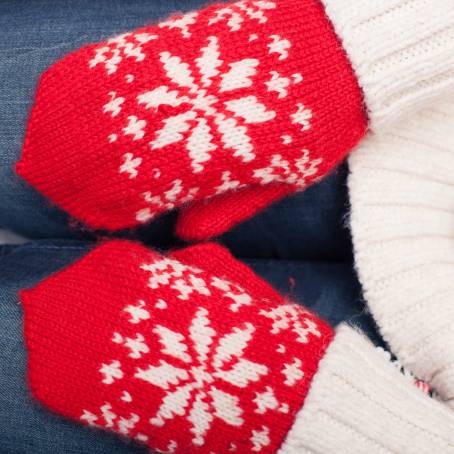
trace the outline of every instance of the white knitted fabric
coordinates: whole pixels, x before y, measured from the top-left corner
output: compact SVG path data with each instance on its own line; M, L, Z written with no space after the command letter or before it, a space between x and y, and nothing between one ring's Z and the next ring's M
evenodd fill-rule
M399 359L419 377L429 382L446 401L454 398L454 123L454 97L420 113L390 132L367 139L350 158L349 186L351 207L351 225L357 269L367 302L383 336Z
M417 111L429 100L448 87L454 87L454 2L450 0L323 0L326 11L342 41L358 77L363 90L371 122L371 128L375 130L392 123L399 116L404 115L410 111Z
M442 404L424 394L416 387L381 355L374 348L363 335L346 326L341 326L337 331L336 337L319 365L319 369L314 378L303 408L298 415L293 427L281 449L278 454L301 454L305 453L322 454L380 454L384 453L407 454L445 454L454 452L454 414Z

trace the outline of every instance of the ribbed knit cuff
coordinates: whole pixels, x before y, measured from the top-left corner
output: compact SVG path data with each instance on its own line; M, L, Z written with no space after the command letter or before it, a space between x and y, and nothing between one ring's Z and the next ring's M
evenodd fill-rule
M327 13L343 43L362 86L369 113L372 129L377 129L393 122L396 117L404 115L409 111L416 111L429 100L438 95L448 87L454 87L454 2L444 0L322 0Z
M364 336L346 326L341 326L321 363L312 383L311 389L291 431L278 454L298 454L307 453L322 454L347 453L351 454L378 453L454 453L453 414L439 402L426 396L382 356L378 354Z
M453 236L454 214L454 96L419 113L390 131L367 139L349 159L350 172L349 185L351 212L350 216L356 266L368 305L380 328L381 333L399 359L420 378L429 382L444 400L454 401L454 340L452 330L454 319L454 282L454 240Z

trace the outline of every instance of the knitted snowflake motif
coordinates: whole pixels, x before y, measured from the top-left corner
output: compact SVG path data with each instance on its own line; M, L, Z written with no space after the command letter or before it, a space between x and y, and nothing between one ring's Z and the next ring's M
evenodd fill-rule
M210 151L216 150L208 120L211 119L222 139L224 147L232 150L234 156L240 158L244 162L249 162L255 158L250 138L247 133L247 127L239 125L238 119L242 119L247 124L264 123L275 118L276 113L260 103L254 95L236 97L235 92L242 88L251 87L260 63L258 59L245 59L229 63L230 71L220 75L219 67L223 64L220 55L218 38L212 36L207 39L207 46L201 49L201 56L195 59L195 65L182 61L181 58L168 52L161 53L160 61L170 82L181 89L171 90L166 84L138 96L138 104L144 104L147 109L158 109L163 105L173 107L186 105L188 109L177 115L168 117L164 122L164 127L156 131L156 137L150 144L151 150L160 149L170 144L184 140L182 133L190 131L186 144L191 160L191 164L194 174L204 170L203 163L210 159ZM221 103L217 97L206 90L212 85L215 75L221 78L219 93L232 93L232 99L224 100L222 112L220 108ZM190 69L194 65L201 75L200 82L196 82L194 72ZM196 125L191 128L190 121Z
M189 347L182 342L182 335L159 325L153 331L160 337L159 341L164 347L162 351L167 357L179 359L189 365L190 369L176 367L162 359L159 366L151 366L145 370L139 369L135 376L165 390L172 389L168 392L155 416L149 422L158 427L164 426L167 419L184 414L191 425L190 431L194 434L192 441L195 445L203 445L205 434L211 426L212 420L216 417L233 426L241 426L244 420L238 397L217 387L216 382L223 381L239 388L247 387L250 383L259 381L260 377L268 373L267 367L244 358L244 351L252 340L255 329L249 322L242 328L237 327L220 338L210 361L209 354L217 334L210 325L209 312L201 307L192 321L189 330L194 349L197 353L197 357L191 357L187 352ZM233 364L228 369L224 368L233 359Z
M322 159L313 159L308 149L299 146L300 136L310 130L313 113L295 93L305 80L291 61L292 43L290 39L265 28L277 3L270 1L241 1L227 6L212 8L202 13L190 13L167 20L154 27L120 35L95 48L87 66L92 70L104 68L109 88L102 109L105 120L111 118L113 129L105 138L118 157L118 172L121 177L143 186L152 179L152 189L138 192L137 204L143 205L131 214L135 222L146 223L158 214L198 198L208 197L243 188L251 184L286 183L301 189L316 179ZM264 148L256 143L263 140L263 128L274 128L281 146L288 147L288 151L258 154ZM160 75L149 82L142 82L141 65L150 65L153 59L153 72ZM243 47L242 52L234 56L229 34ZM167 163L179 167L179 172L169 171L162 157L176 156ZM205 36L193 39L202 26L206 28ZM179 173L177 178L169 177Z
M170 258L161 258L139 266L147 274L146 287L160 296L147 297L125 305L118 319L126 322L113 331L110 341L113 347L112 354L100 363L98 372L100 383L109 389L109 395L118 397L81 410L80 420L92 426L111 429L145 443L150 441L146 430L162 431L153 438L159 441L161 452L185 452L190 442L192 452L205 452L213 442L213 432L221 427L228 431L238 431L249 445L249 452L273 452L277 435L270 418L277 414L281 421L293 413L292 394L306 379L304 354L300 347L322 337L314 318L296 305L288 304L263 308L263 304L257 306L251 295L240 286L218 276L209 275L196 267L183 264ZM281 338L282 342L275 350L266 347L269 336ZM172 435L176 429L187 437L186 445L181 447ZM234 440L229 446L229 452L242 452ZM251 318L259 320L257 326L250 323ZM187 303L191 306L181 306L179 312L178 305ZM132 402L134 411L127 411ZM206 303L213 297L213 304Z

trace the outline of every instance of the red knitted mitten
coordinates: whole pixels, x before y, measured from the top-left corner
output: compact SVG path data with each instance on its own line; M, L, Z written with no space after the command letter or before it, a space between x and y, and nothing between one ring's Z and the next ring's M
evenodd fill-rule
M251 186L235 191L229 191L220 195L190 204L182 209L177 217L176 232L179 237L190 241L199 240L203 241L208 238L221 235L237 224L248 219L271 204L296 191L292 185L279 185L271 184L263 186Z
M246 188L236 201L224 196L213 201L212 208L187 214L178 230L185 237L203 237L222 232L284 195L302 189L328 172L364 135L366 128L362 94L348 58L319 0L247 0L231 4L217 5L119 36L102 43L87 46L55 63L42 77L29 123L21 160L17 166L18 173L55 203L94 228L119 229L145 223L166 211L193 201L203 200ZM261 190L262 185L273 185L271 189Z
M377 446L385 452L454 452L453 415L421 392L382 357L360 334L345 326L339 328L335 336L331 328L302 307L286 300L220 246L209 244L192 247L166 257L131 242L115 241L102 245L74 264L21 294L25 315L25 334L29 355L29 379L33 395L52 410L91 426L111 430L146 444L152 449L165 453L199 454L262 453L296 454L318 452L326 454L375 452ZM412 440L417 450L408 449L408 440Z
M178 252L172 257L164 257L137 244L117 241L105 244L68 268L21 295L25 310L25 333L29 354L29 378L34 396L57 412L88 424L113 430L146 443L156 450L185 453L276 452L292 425L296 414L302 405L320 358L331 340L333 332L327 325L297 305L286 302L271 288L219 246L210 244Z

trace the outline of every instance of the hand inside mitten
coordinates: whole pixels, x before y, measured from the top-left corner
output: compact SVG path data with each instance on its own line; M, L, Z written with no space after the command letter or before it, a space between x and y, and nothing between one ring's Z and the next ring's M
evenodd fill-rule
M147 223L165 211L196 201L211 199L227 193L242 192L240 203L228 201L228 212L214 204L218 225L214 230L224 230L286 194L302 189L329 171L365 134L366 122L362 94L350 63L319 0L254 1L249 0L227 5L217 5L115 37L105 42L88 46L67 56L48 69L41 79L29 123L21 161L17 165L18 173L54 202L94 228L119 229ZM201 222L199 227L204 237L205 228Z
M386 452L454 452L453 415L418 389L377 353L359 333L344 325L335 332L324 322L304 308L284 298L221 247L213 244L198 246L163 256L132 242L114 241L100 246L66 269L48 278L32 289L20 293L25 313L25 336L29 354L29 380L33 395L54 411L92 427L110 430L139 441L160 452L189 454L268 453L292 454L314 452L327 454L375 452L378 445ZM416 443L408 450L408 439Z
M112 38L106 42L90 45L63 58L47 70L41 79L17 172L52 201L92 227L115 230L147 223L165 211L195 203L180 221L179 233L190 238L203 238L220 233L256 213L266 205L321 178L351 150L365 134L367 123L365 100L372 128L378 128L450 84L445 75L454 68L454 42L444 38L454 23L454 11L441 0L422 6L416 18L413 6L404 0L400 8L366 0L353 4L331 0L248 0L230 4L216 5ZM441 9L440 21L421 23L421 16L435 17Z

